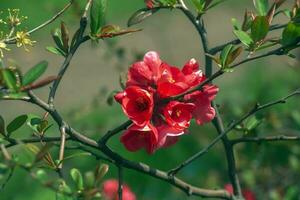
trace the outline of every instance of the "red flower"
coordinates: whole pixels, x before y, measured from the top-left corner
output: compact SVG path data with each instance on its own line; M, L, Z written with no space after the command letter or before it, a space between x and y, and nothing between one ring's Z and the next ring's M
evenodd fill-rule
M242 190L242 195L244 196L245 200L256 200L256 196L255 195L251 190L245 189L246 190ZM227 184L224 186L225 187L223 188L231 194L233 194L233 188L231 184Z
M111 179L106 181L103 184L103 194L105 198L105 200L118 200L118 186L119 184L117 180ZM125 200L136 200L136 196L135 195L128 186L124 184L123 186L122 199Z
M121 142L123 143L127 150L134 152L142 148L145 148L148 153L150 154L154 152L158 142L158 134L157 130L153 125L149 124L144 127L140 127L136 125L133 125L128 128L121 137Z
M192 118L192 113L195 108L195 105L191 103L182 103L178 101L170 101L164 108L163 114L164 114L165 119L168 124L176 129L181 130L183 130L189 127L190 123L190 121Z
M194 103L196 107L195 108L193 112L193 116L196 120L197 124L201 125L205 123L210 122L215 116L215 111L213 107L211 106L211 102L215 97L218 91L217 87L213 85L211 85L203 87L203 91L197 91L187 95L185 95L185 100Z
M159 56L156 52L151 51L147 53L146 53L144 57L143 61L137 62L132 65L129 70L127 84L126 82L127 87L132 85L139 86L145 88L149 87L150 86L154 86L159 78L160 78L161 73L160 71L160 67L162 63Z
M191 87L195 86L199 84L205 80L206 78L203 74L201 70L199 69L199 65L197 61L194 59L190 59L184 66L182 70L183 74L185 75L186 83Z
M148 124L151 118L153 110L154 105L153 102L153 98L152 94L148 92L148 91L136 86L131 86L124 89L126 90L115 95L115 99L121 104L124 112L135 124L142 127Z
M156 148L168 147L175 144L178 140L180 135L185 134L185 131L183 130L179 130L166 124L163 124L157 127L158 133L158 143Z
M150 8L150 9L154 7L154 0L144 0L146 4L147 7Z
M178 95L189 89L189 85L186 83L186 79L185 76L178 68L167 65L169 64L164 63L161 68L162 68L162 72L161 77L158 82L157 89L158 93L161 98L165 98Z
M181 70L166 63L161 60L158 53L151 51L146 53L142 61L134 63L129 69L127 82L125 91L118 93L115 98L122 106L124 113L135 123L121 136L121 141L129 151L136 151L145 147L148 153L153 153L156 149L169 146L175 144L178 140L179 136L186 133L192 118L194 117L199 125L206 123L212 120L215 115L215 111L210 102L215 98L218 91L217 87L213 85L207 85L203 87L201 91L196 91L181 98L170 102L166 102L167 98L179 95L200 84L207 79L199 68L199 64L195 59L191 59L185 64ZM155 1L146 1L151 7Z

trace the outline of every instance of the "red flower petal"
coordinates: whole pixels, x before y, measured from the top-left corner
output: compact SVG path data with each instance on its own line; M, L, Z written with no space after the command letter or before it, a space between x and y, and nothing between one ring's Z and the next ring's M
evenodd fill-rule
M152 84L152 78L153 74L152 71L150 71L149 67L143 62L136 62L130 67L128 75L128 80L126 84L128 86L126 87L134 85L138 86L142 86L146 87Z
M152 0L144 0L146 4L147 7L151 9L152 8L154 7L154 1Z
M189 75L191 74L199 71L199 65L197 61L195 61L197 60L193 58L189 60L184 66L182 70L182 71L185 75Z
M191 103L183 103L176 101L170 101L164 109L163 113L166 121L168 124L176 129L183 130L189 127L191 118L192 118L192 113L195 108L195 105Z
M158 53L153 51L149 51L151 52L146 53L143 60L144 62L149 68L152 72L153 77L153 81L156 82L158 79L160 75L159 70L160 72L160 67L162 63L162 62Z
M144 127L140 127L136 125L133 125L128 128L121 137L121 142L123 143L127 150L134 152L140 150L141 148L145 148L148 153L150 154L154 152L157 145L158 140L158 136L157 129L149 123L148 125Z
M183 130L179 130L172 127L166 124L160 125L162 126L157 127L158 133L158 144L156 148L168 147L175 144L178 140L180 135L185 134L185 131Z
M153 98L152 94L148 92L148 91L136 86L130 86L123 92L119 93L115 95L115 99L121 104L122 104L122 108L125 114L137 125L142 127L149 123L152 115L154 105Z
M112 179L105 181L103 184L103 194L106 200L118 200L118 185L119 185L118 181L114 179ZM135 195L128 186L124 184L123 187L122 199L125 200L136 200L136 196Z

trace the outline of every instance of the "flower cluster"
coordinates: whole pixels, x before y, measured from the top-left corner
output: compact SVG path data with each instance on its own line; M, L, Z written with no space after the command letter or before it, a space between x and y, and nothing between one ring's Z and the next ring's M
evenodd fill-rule
M118 200L118 188L119 184L117 180L113 179L112 179L105 181L103 184L103 194L105 198L105 200ZM135 195L128 186L124 184L123 186L122 199L125 200L136 200L136 196Z
M195 59L191 59L185 64L181 70L162 61L157 52L148 52L144 57L143 61L136 62L129 68L128 77L125 90L115 95L116 101L120 103L124 112L133 123L124 133L121 138L121 141L129 151L136 151L144 147L148 153L152 153L159 148L163 147L167 147L177 142L179 137L187 132L192 118L194 118L199 125L209 122L215 117L215 111L211 105L211 102L215 97L219 89L215 85L207 84L202 89L191 93L185 94L190 89L202 83L206 78L199 68L199 65Z

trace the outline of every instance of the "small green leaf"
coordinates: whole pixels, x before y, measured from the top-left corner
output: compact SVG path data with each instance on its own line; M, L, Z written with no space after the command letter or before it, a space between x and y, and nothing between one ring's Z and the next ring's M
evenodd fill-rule
M240 41L248 47L252 45L254 41L253 42L252 38L248 35L249 34L243 31L238 30L234 30L234 33Z
M0 114L0 134L4 136L5 136L5 122L2 116Z
M83 180L81 172L78 169L74 168L72 170L71 168L70 174L73 180L76 184L76 186L78 190L82 190L84 189L83 184Z
M267 36L269 29L269 25L267 17L263 16L257 16L253 22L251 26L251 36L254 42L257 42L262 40Z
M286 28L284 30L282 34L282 38L281 42L283 46L287 46L295 44L300 40L300 26L297 25L291 22L290 22Z
M262 123L262 119L259 119L255 116L250 117L247 121L246 120L245 127L248 132L255 129L256 128Z
M266 16L268 12L269 5L268 0L253 0L255 8L256 8L258 15L262 16Z
M220 55L221 66L224 67L226 67L227 60L229 55L233 49L234 46L230 44L231 45L227 45L222 51Z
M225 2L226 1L228 0L218 0L216 1L207 8L206 10L213 9L211 8L215 7L221 3Z
M160 9L158 8L150 9L146 8L142 8L144 9L141 9L135 12L129 19L127 23L128 28L129 27L139 23L143 21L147 18L151 16Z
M232 18L231 21L234 28L234 30L240 30L241 28L240 29L241 26L237 20L236 18Z
M230 64L242 53L243 49L241 46L237 48L233 50L232 50L228 56L226 63L226 65L229 65Z
M63 50L64 48L62 41L61 34L61 30L57 28L51 32L52 37L54 41L58 48L59 49Z
M8 124L6 129L7 129L8 136L10 136L12 132L13 132L19 129L27 120L28 116L26 115L22 115L20 116L19 116L13 120L13 121Z
M46 50L57 55L60 55L64 57L66 56L65 52L64 52L60 49L55 47L49 46L45 48L47 49Z
M200 14L204 12L205 4L206 6L206 1L204 0L192 0L192 2L194 5L198 13L200 13Z
M107 4L107 0L93 0L90 12L90 18L91 22L90 23L91 35L96 35L100 29L105 23L105 15Z
M103 164L102 165L98 165L96 168L94 174L95 172L95 177L96 185L100 185L102 179L108 171L109 169L109 165Z
M2 71L3 78L5 83L8 88L9 89L13 92L17 92L19 89L17 82L17 78L12 70L11 70L7 68Z
M85 183L87 188L93 188L95 184L95 176L93 172L89 171L85 173L84 176Z
M43 61L37 64L33 67L24 75L23 80L23 85L25 86L32 83L38 79L39 77L43 75L43 74L46 70L48 65L48 63L47 61Z

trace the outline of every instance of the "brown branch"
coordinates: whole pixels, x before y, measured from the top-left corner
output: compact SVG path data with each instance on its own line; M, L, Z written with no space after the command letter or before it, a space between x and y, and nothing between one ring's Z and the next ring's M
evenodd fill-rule
M299 89L285 97L262 105L257 104L246 114L239 119L231 123L227 129L216 137L209 145L186 160L176 167L169 171L169 173L174 174L178 173L181 170L190 164L194 161L202 156L207 153L208 153L211 148L228 133L233 130L236 126L240 124L245 120L259 111L263 110L276 105L286 103L287 100L292 97L298 95L300 95L300 89Z
M276 136L258 137L252 137L254 138L248 137L242 138L231 140L232 145L241 144L239 143L253 142L257 143L266 142L273 142L290 141L300 141L300 136L294 136L282 135L278 135Z
M63 165L64 155L65 146L66 138L66 134L65 130L66 128L65 126L61 126L60 128L61 136L61 140L59 154L59 162L60 164L58 165L58 169L62 169Z

